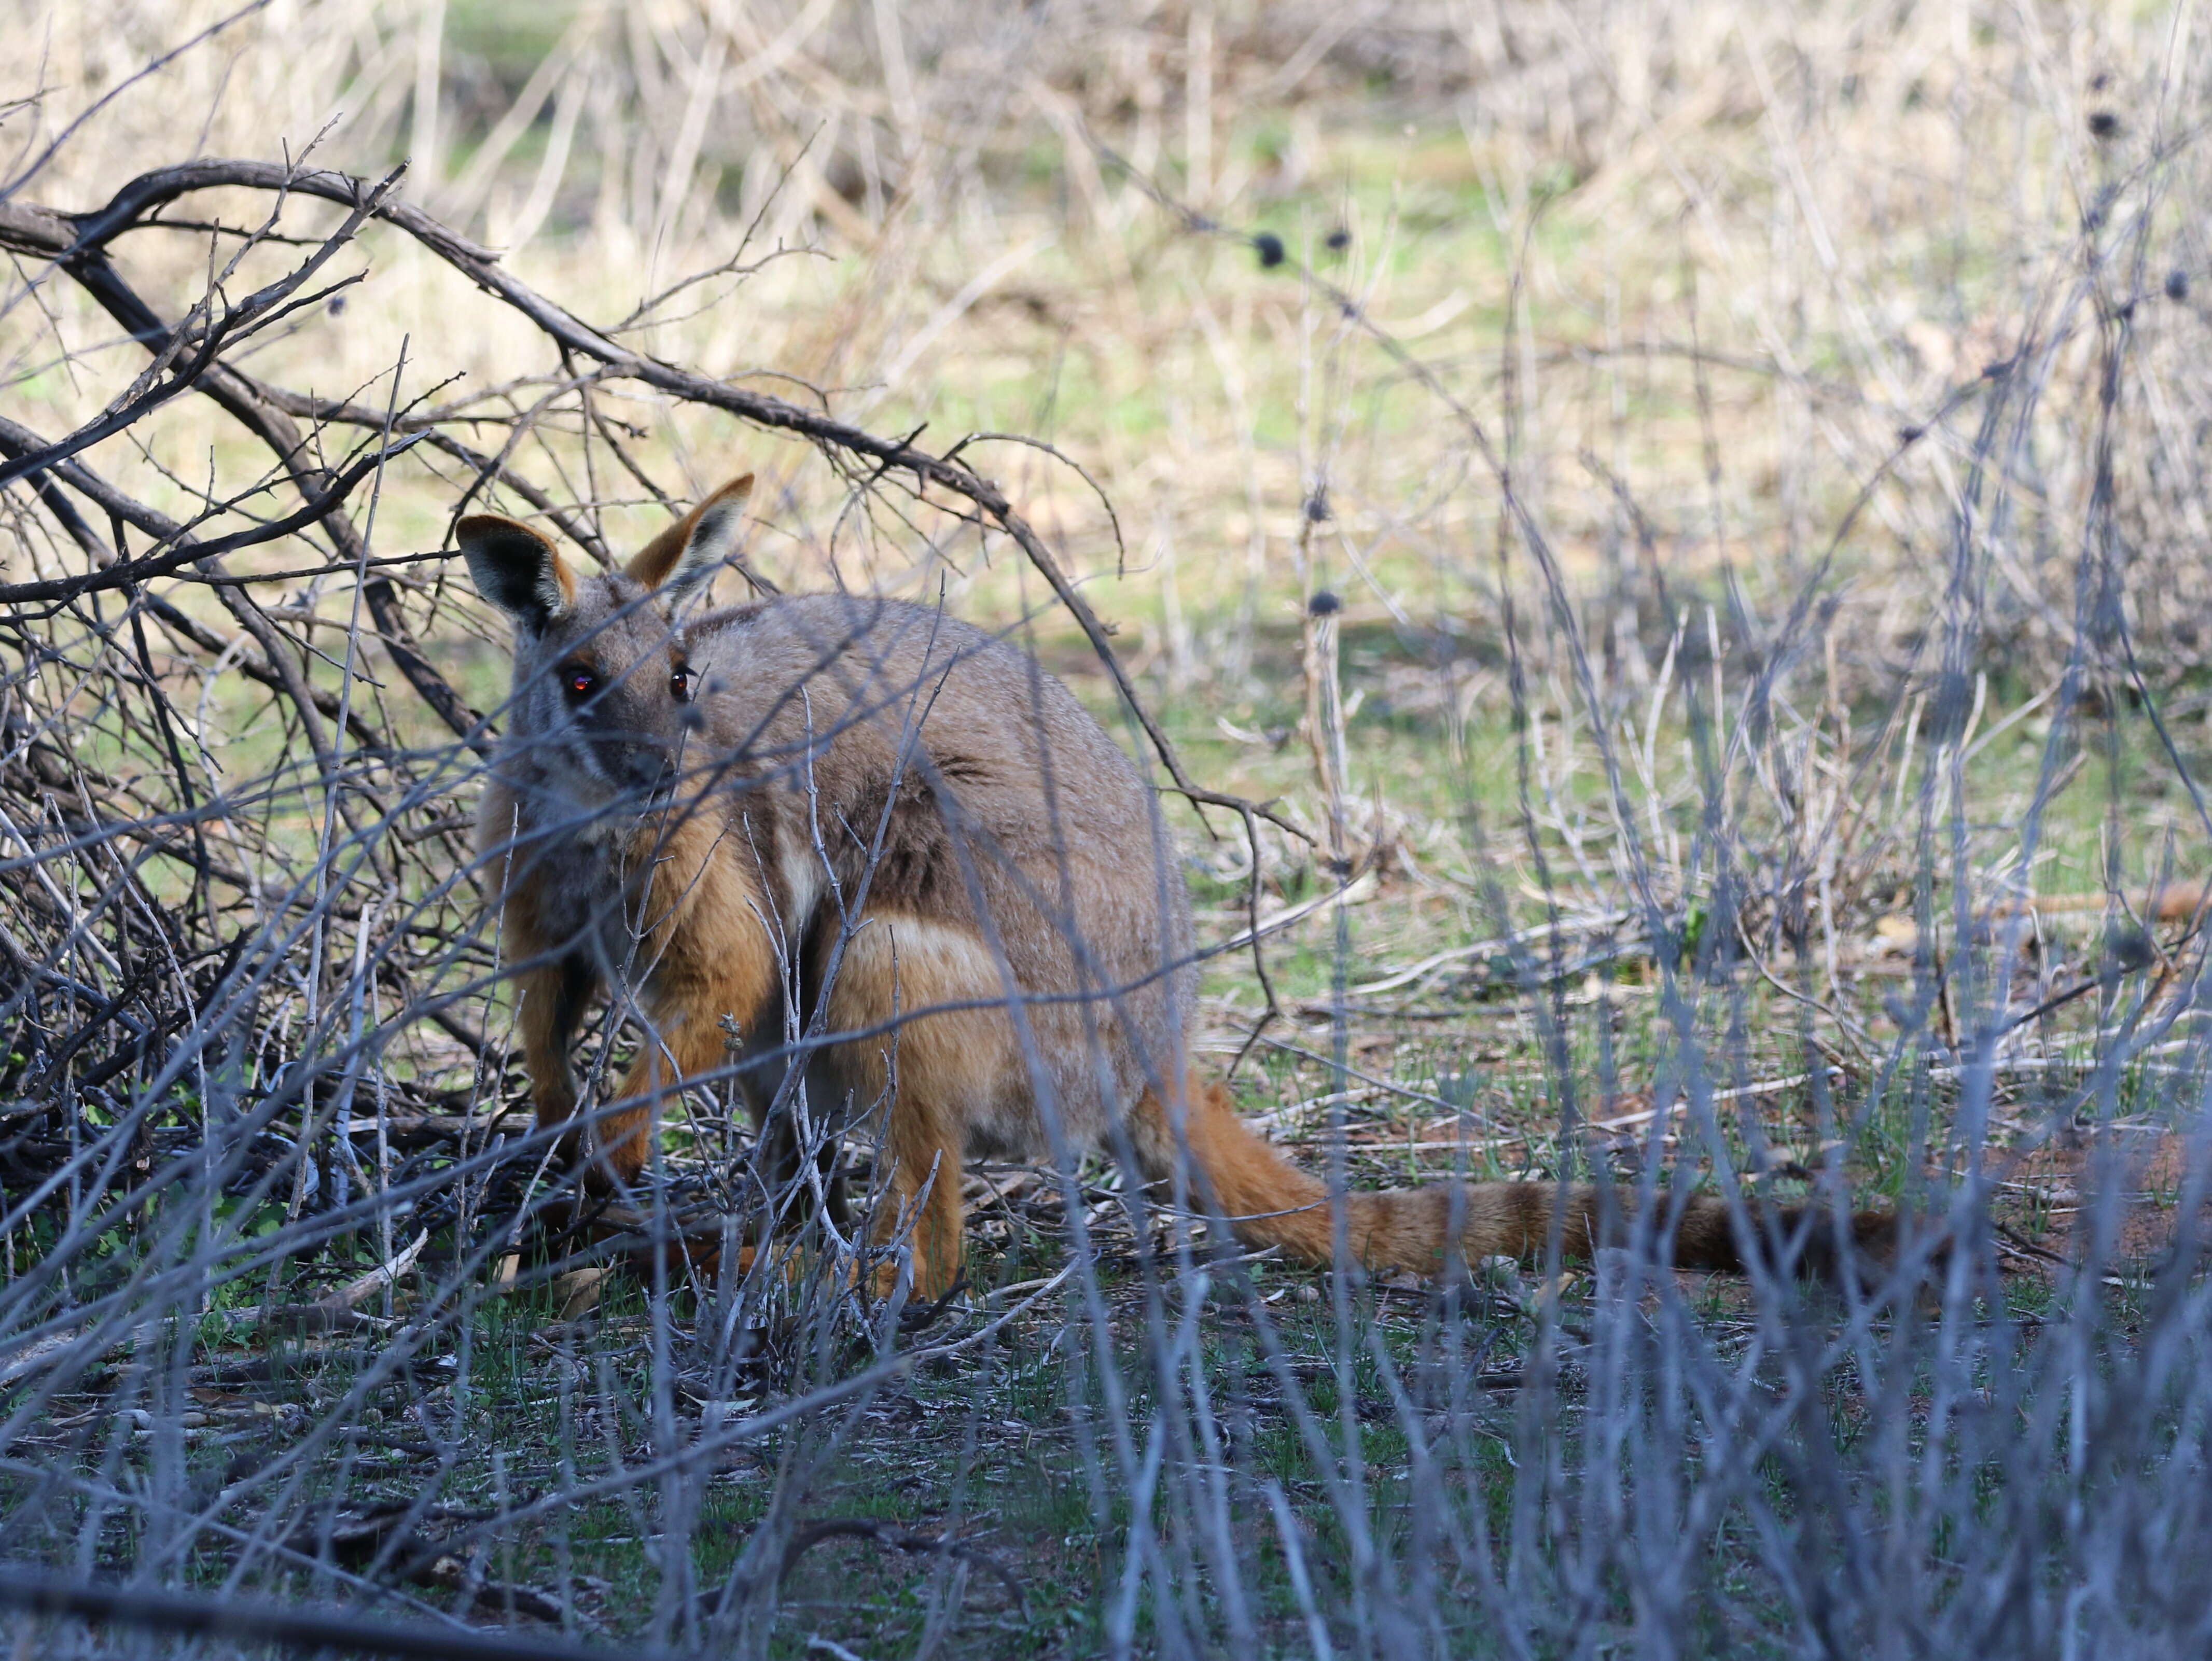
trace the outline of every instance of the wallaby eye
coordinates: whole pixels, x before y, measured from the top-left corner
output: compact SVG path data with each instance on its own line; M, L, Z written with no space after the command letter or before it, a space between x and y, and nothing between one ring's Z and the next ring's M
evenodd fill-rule
M687 702L690 696L691 673L687 665L678 665L672 671L670 687L672 695L678 702Z
M573 701L580 701L588 697L599 688L599 677L592 669L580 666L572 666L562 672L562 685L567 694Z

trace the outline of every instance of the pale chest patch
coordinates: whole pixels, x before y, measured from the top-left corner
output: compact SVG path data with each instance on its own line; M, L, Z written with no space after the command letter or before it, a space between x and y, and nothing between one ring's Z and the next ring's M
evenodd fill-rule
M805 930L825 885L824 864L818 852L795 834L787 834L781 841L777 863L781 890L781 922L787 934L796 937Z

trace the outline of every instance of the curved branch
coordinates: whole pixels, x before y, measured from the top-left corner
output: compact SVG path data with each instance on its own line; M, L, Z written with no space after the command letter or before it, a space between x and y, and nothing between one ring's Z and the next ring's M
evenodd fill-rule
M73 215L31 203L0 201L0 248L49 259L68 272L149 352L162 350L169 333L156 313L124 280L106 257L106 244L146 214L188 191L228 184L314 196L361 209L374 188L342 175L301 172L265 163L200 163L143 174L100 211ZM386 651L409 683L453 733L483 755L490 749L482 721L428 660L398 610L397 589L380 574L366 581L362 590ZM218 360L207 366L194 387L215 400L276 454L297 488L308 495L328 485L328 474L310 459L304 433L289 413L269 401L252 380ZM368 551L358 530L343 513L331 511L323 521L349 564L365 566ZM380 196L373 205L374 216L390 220L403 206ZM236 179L221 176L223 168L245 170ZM242 613L235 613L251 631L257 626ZM319 733L314 735L319 755L326 748ZM273 662L276 649L262 640ZM313 712L301 712L313 726Z
M288 515L203 543L192 538L184 527L167 521L167 530L155 533L171 544L166 551L116 563L72 577L0 585L0 605L64 603L87 593L141 583L222 554L279 539L317 522L335 511L361 482L373 474L380 464L421 441L418 434L386 450L369 452L330 478L330 482ZM0 451L15 452L19 436L27 430L0 420ZM38 469L68 467L45 460L41 451L32 450L16 458L33 461Z
M104 246L149 213L193 191L219 188L259 189L315 197L370 213L410 235L488 294L520 312L566 351L605 364L612 377L636 379L665 393L877 463L877 471L911 472L923 491L933 483L961 499L1011 537L1076 622L1141 727L1178 792L1196 805L1251 810L1303 841L1308 833L1271 807L1206 790L1190 779L1171 741L1141 699L1112 646L1107 629L1036 531L994 482L951 455L940 456L775 397L736 386L634 351L535 291L501 266L497 253L462 237L411 204L386 198L370 204L371 185L350 174L240 160L205 160L149 172L127 184L101 209L72 215L24 203L0 203L0 246L52 259L72 270L104 262Z

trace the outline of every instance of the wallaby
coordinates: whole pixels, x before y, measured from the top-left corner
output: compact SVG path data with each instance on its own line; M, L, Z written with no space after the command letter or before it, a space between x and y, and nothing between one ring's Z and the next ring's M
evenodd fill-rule
M1149 1181L1192 1171L1191 1201L1224 1215L1241 1240L1327 1265L1338 1238L1329 1190L1244 1125L1224 1086L1194 1079L1186 1059L1196 1009L1192 921L1176 853L1145 777L1062 685L1015 646L927 607L834 593L702 609L705 587L738 544L750 475L719 489L616 572L580 577L537 530L496 515L461 518L456 535L477 588L514 622L514 680L506 732L479 815L479 852L500 871L504 950L520 984L519 1026L540 1125L563 1125L579 1107L568 1050L590 999L609 981L630 989L647 1028L641 1055L591 1137L592 1171L602 1185L634 1179L647 1157L656 1120L686 1081L712 1070L735 1079L758 1119L801 1055L806 1100L816 1117L877 1115L887 1175L871 1227L878 1243L909 1236L913 1292L936 1297L956 1283L962 1256L961 1167L969 1158L1052 1159L1118 1148ZM1499 1181L1344 1195L1342 1224L1350 1258L1372 1270L1436 1273L1449 1258L1541 1253L1556 1222L1565 1253L1583 1258L1620 1217L1589 1188ZM1725 1201L1696 1196L1680 1205L1674 1259L1683 1265L1740 1269L1742 1249L1832 1269L1835 1229L1794 1208L1758 1213L1741 1244ZM1844 1255L1887 1256L1891 1221L1874 1213L1854 1219Z

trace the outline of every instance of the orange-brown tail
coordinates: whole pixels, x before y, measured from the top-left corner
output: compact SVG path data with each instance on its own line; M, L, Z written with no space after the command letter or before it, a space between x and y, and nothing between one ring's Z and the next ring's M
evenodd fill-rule
M1351 1260L1373 1270L1433 1275L1443 1269L1455 1223L1460 1256L1470 1263L1492 1256L1531 1258L1546 1252L1563 1189L1552 1183L1502 1181L1350 1192L1344 1197L1346 1243ZM1334 1219L1326 1184L1291 1162L1243 1121L1226 1088L1217 1082L1191 1090L1184 1131L1191 1155L1239 1239L1251 1246L1278 1246L1296 1259L1323 1267L1335 1260ZM1686 1202L1674 1241L1674 1263L1686 1268L1740 1272L1746 1267L1726 1200L1694 1195ZM1588 1260L1595 1246L1626 1239L1626 1223L1617 1202L1607 1212L1595 1187L1567 1188L1565 1209L1559 1220L1564 1256ZM1873 1210L1853 1216L1849 1257L1863 1270L1886 1264L1894 1250L1895 1222L1889 1214ZM1157 1097L1148 1094L1138 1107L1139 1147L1156 1177L1166 1174L1176 1155L1176 1139ZM1799 1273L1836 1279L1841 1260L1832 1229L1815 1221L1796 1257ZM1801 1230L1805 1207L1774 1208L1780 1238L1787 1241ZM1777 1235L1754 1209L1754 1237L1762 1246Z

